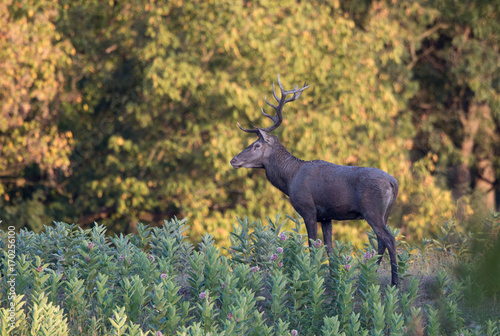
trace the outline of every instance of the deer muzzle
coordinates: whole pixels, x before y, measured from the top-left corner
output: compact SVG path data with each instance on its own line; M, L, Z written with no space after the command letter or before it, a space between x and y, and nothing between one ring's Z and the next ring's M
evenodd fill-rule
M233 168L237 169L242 167L242 163L235 157L230 161L230 165L231 164Z

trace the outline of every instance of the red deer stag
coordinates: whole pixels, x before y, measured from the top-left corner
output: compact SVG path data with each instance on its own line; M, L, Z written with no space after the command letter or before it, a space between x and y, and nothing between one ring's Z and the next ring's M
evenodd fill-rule
M294 209L303 217L310 242L317 240L317 222L321 223L327 250L332 251L332 220L344 220L365 219L373 229L377 237L378 243L379 264L386 249L388 249L391 265L392 285L398 285L397 259L395 239L386 225L390 213L398 193L398 184L396 179L387 173L376 168L338 165L320 160L304 161L293 156L280 142L277 137L269 133L279 127L283 120L282 113L284 105L299 98L302 93L309 85L287 91L283 88L278 74L278 83L281 90L281 99L277 95L273 84L273 95L278 104L274 105L265 100L276 112L275 116L268 115L261 107L262 114L275 122L271 127L247 129L237 126L243 131L256 134L258 139L233 158L230 163L235 168L264 168L269 181L276 187L288 196Z

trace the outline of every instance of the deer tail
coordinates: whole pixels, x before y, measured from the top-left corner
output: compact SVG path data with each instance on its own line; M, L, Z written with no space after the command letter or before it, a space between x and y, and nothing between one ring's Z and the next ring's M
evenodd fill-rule
M399 190L399 186L397 181L394 177L394 179L391 179L390 183L393 191L393 199L395 200L398 194Z

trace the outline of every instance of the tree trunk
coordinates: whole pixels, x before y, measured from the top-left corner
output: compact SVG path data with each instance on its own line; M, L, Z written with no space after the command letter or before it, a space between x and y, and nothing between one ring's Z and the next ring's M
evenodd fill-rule
M492 211L496 211L496 205L495 190L494 186L496 177L495 172L491 158L486 158L479 161L477 166L478 170L478 176L476 177L475 184L476 189L481 193L482 202L484 205L485 209Z
M467 112L467 113L461 111L460 118L464 134L461 146L462 162L455 167L452 185L452 194L457 202L457 219L465 219L466 215L466 209L467 203L461 198L470 191L471 183L470 163L472 156L475 142L475 138L480 124L479 111L478 105L471 103Z
M477 168L477 172L475 180L475 188L479 193L481 206L485 210L496 211L496 198L495 193L496 175L493 163L494 157L494 148L498 141L498 135L495 131L495 125L491 115L491 110L487 104L482 104L480 110L482 121L480 131L481 138L479 139L478 148L476 156Z

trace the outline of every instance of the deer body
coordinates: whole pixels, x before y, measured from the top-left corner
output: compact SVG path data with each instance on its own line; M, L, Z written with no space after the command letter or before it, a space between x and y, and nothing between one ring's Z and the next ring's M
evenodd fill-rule
M306 87L286 92L277 78L283 95L279 100L273 90L274 97L280 103L277 107L269 103L277 112L276 118L262 113L276 122L274 126L266 129L257 128L249 130L239 127L244 131L257 134L259 138L230 161L234 168L265 168L267 179L276 187L288 196L294 209L303 217L309 238L313 240L317 240L317 222L321 222L327 251L331 251L332 245L332 220L344 220L365 219L373 229L378 239L378 253L381 257L388 248L391 264L392 284L396 285L398 282L395 240L386 225L390 213L398 193L398 184L395 178L383 171L375 168L338 165L321 160L307 161L300 160L287 151L275 135L268 134L282 122L281 112L285 103L297 99ZM286 99L286 95L291 93L295 94L292 98Z
M292 181L289 196L293 206L297 209L315 207L317 221L334 220L352 220L365 218L370 216L370 210L376 213L385 212L394 196L394 187L398 185L394 178L382 171L374 168L342 166L323 161L312 161L305 164L297 173L296 178ZM298 213L305 213L308 211L304 209Z

